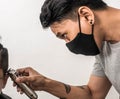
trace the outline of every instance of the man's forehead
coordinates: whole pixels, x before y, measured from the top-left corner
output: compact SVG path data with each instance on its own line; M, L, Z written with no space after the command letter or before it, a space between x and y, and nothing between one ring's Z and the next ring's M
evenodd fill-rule
M59 22L54 22L51 26L51 27L55 28L65 25L68 21L69 23L69 19L65 19L67 20L57 21Z
M53 28L57 28L61 26L61 23L57 22L55 22L49 27Z
M51 30L55 33L59 31L64 30L67 25L67 22L69 22L69 20L64 20L60 22L55 22L50 26Z
M51 31L54 33L56 33L60 27L60 24L57 22L53 23L50 27Z

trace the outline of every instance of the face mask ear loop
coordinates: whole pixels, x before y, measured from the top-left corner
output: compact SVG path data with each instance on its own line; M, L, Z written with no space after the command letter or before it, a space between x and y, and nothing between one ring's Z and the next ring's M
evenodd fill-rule
M92 35L94 35L94 24L92 24Z
M80 19L80 15L78 13L78 18L79 30L81 34L81 28Z

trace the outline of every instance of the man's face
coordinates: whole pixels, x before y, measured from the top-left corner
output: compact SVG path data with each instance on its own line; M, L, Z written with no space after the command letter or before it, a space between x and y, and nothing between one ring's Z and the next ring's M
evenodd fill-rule
M56 36L57 37L66 41L67 42L69 42L74 39L79 31L79 29L78 22L67 19L65 20L60 22L56 22L50 26L50 27L52 31Z
M79 24L78 20L74 21L69 19L65 19L67 20L64 20L60 22L56 22L50 26L50 28L52 31L57 37L62 39L66 41L66 43L67 43L73 40L77 35L80 31ZM90 34L91 32L91 26L87 24L89 23L85 20L81 20L81 22L80 22L82 30L80 30L86 34Z

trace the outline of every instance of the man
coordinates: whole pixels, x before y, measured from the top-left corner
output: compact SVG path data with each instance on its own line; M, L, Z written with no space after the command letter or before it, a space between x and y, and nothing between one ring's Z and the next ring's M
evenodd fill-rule
M101 0L46 0L42 7L40 17L41 23L44 29L49 27L57 37L66 41L66 45L70 51L76 54L91 55L97 56L96 57L96 61L94 65L94 69L90 77L89 81L87 85L78 87L79 86L73 86L62 83L48 78L40 74L31 68L26 68L18 69L18 72L22 74L27 74L27 75L23 77L19 77L16 81L20 83L22 82L26 82L30 85L32 89L36 90L40 90L48 92L60 98L61 99L105 99L106 96L112 84L120 95L120 76L119 78L120 72L120 39L120 10L109 6Z
M8 69L8 53L7 49L2 46L2 44L0 44L0 99L13 99L11 98L5 94L2 93L2 89L5 87L7 80L8 77L7 77L6 73Z

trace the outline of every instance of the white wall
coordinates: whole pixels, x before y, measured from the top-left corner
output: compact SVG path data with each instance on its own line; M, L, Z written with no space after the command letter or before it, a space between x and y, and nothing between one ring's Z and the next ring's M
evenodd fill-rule
M82 85L87 83L91 72L94 61L94 57L87 57L80 55L75 55L69 52L65 46L65 42L57 39L51 32L50 30L43 30L40 24L39 19L39 15L41 6L43 2L42 0L0 0L0 34L2 37L2 43L8 48L9 52L9 60L10 67L15 69L18 68L22 67L31 66L41 73L48 77L49 77L56 80L62 81L62 82L74 85ZM20 95L16 92L16 88L12 87L12 83L10 79L9 80L6 87L3 91L9 95L14 99L26 99L26 95ZM37 92L39 96L39 99L57 99L57 98L47 93L43 92ZM106 99L117 99L118 95L114 89L112 89ZM104 0L107 2L111 5L117 7L119 7L120 4L120 0Z

